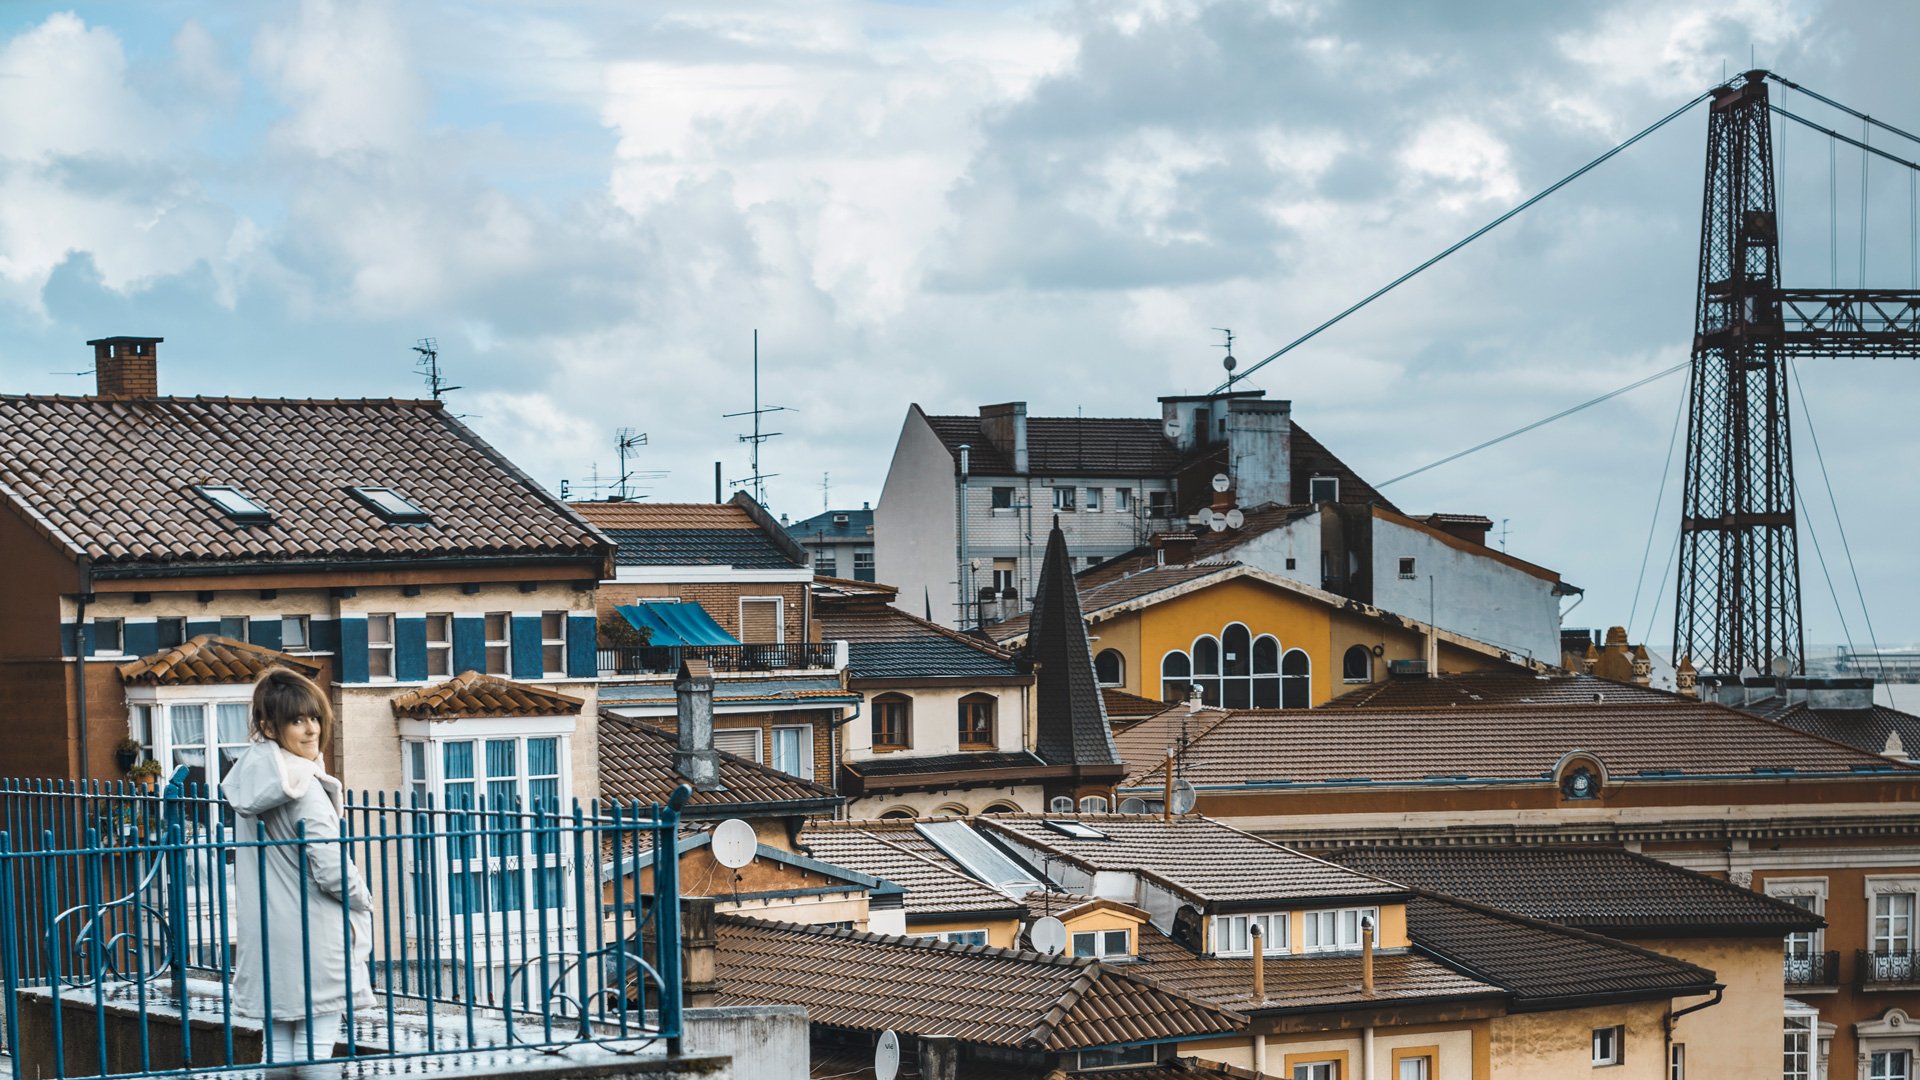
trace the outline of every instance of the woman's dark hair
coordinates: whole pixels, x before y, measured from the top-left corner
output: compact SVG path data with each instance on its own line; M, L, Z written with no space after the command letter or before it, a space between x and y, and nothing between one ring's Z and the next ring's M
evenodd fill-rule
M320 720L319 744L323 751L328 747L334 720L330 704L321 688L306 677L286 668L274 667L265 672L256 683L252 701L250 736L267 741L277 741L278 726L281 722L304 716L314 716Z

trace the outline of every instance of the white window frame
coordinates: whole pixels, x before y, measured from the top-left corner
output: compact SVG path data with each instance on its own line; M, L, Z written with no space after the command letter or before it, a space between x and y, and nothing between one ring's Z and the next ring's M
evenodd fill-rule
M1818 1051L1819 1047L1819 1013L1813 1010L1790 1010L1784 1016L1782 1074L1783 1080L1815 1080L1819 1073Z
M750 603L772 603L774 607L774 643L783 643L785 639L784 596L741 596L738 602L738 626L741 632L739 636L745 641L746 613L746 605Z
M86 648L86 655L90 657L125 657L127 619L115 617L99 618L88 619L88 631L84 636L93 639L93 644ZM117 629L117 643L111 651L98 648L99 628L104 624L110 624ZM83 641L82 645L88 644Z
M838 577L838 570L837 553L832 550L822 550L815 553L814 568L816 575L831 577Z
M1074 813L1075 805L1072 796L1054 796L1049 801L1049 813L1069 814Z
M1290 932L1290 915L1285 912L1213 915L1210 927L1212 954L1218 957L1250 957L1252 953L1250 929L1256 924L1261 927L1264 953L1268 955L1286 954L1291 951Z
M223 615L216 618L217 634L236 640L251 641L251 617L244 615ZM230 627L229 623L238 624Z
M1903 875L1899 876L1868 876L1865 881L1867 932L1867 944L1870 952L1878 952L1882 938L1880 923L1879 902L1883 896L1905 895L1909 897L1904 938L1905 946L1899 954L1910 955L1920 951L1920 905L1920 876ZM1889 934L1886 939L1890 947L1894 936Z
M862 570L873 571L874 567L874 551L855 551L853 555L853 567L856 577ZM784 623L782 633L784 631Z
M1608 1027L1591 1030L1591 1064L1596 1067L1621 1065L1624 1061L1624 1028L1621 1024Z
M1296 1064L1291 1071L1290 1080L1341 1080L1339 1073L1339 1060L1320 1060Z
M240 684L170 687L128 686L126 696L130 736L144 743L149 758L162 764L163 778L170 777L179 765L191 763L179 759L180 754L199 752L209 794L215 794L223 774L221 750L238 750L248 745L253 684ZM201 708L201 741L191 745L175 744L175 711ZM220 720L223 709L239 723L232 739L220 738Z
M1682 1043L1674 1043L1669 1046L1668 1080L1685 1080L1686 1074L1686 1046Z
M1315 505L1325 502L1338 502L1340 481L1338 476L1315 475L1309 478L1309 502ZM1317 484L1332 484L1332 497L1327 499L1318 499L1314 497L1314 491Z
M1402 580L1417 580L1418 575L1417 564L1417 556L1398 556L1397 561L1397 577Z
M1052 508L1055 512L1068 513L1076 511L1077 495L1077 487L1069 485L1051 486L1052 496Z
M1118 512L1130 512L1133 508L1132 487L1115 487L1114 510Z
M1913 1080L1914 1052L1908 1049L1900 1048L1881 1049L1877 1048L1863 1048L1862 1053L1867 1059L1867 1080Z
M1813 900L1808 910L1815 915L1824 917L1828 892L1828 879L1824 877L1770 878L1765 881L1763 887L1766 896L1791 902L1795 898L1807 898ZM1803 939L1806 956L1818 957L1824 953L1824 928L1803 933L1787 934L1783 946L1786 957L1792 959L1796 954L1796 939Z
M986 928L959 930L946 930L912 935L918 938L967 945L990 945L990 934ZM962 940L970 937L979 937L978 941Z
M1068 955L1075 957L1090 957L1098 959L1132 959L1133 930L1125 928L1091 930L1075 931L1070 935ZM1081 938L1092 938L1093 951L1082 954L1077 949ZM1110 936L1115 934L1121 935L1121 943L1117 952L1113 950Z
M1361 947L1361 927L1366 920L1371 920L1374 926L1378 946L1379 909L1375 907L1348 907L1344 908L1311 910L1304 913L1301 951L1312 953L1358 951ZM1324 938L1330 932L1332 939L1331 943Z
M365 615L367 627L368 671L368 681L374 683L389 683L397 680L397 650L396 646L397 626L397 614L391 612L369 613ZM373 630L376 620L383 620L386 627L386 640L383 644L374 640ZM374 655L382 651L386 657L386 673L382 675L375 672Z
M304 614L293 614L280 616L282 651L312 652L311 617ZM289 626L297 627L299 643L296 647L288 644L289 636L287 632Z
M539 614L541 622L541 642L542 676L546 678L564 678L567 674L567 640L569 611L542 610ZM546 632L548 619L557 619L558 635L550 637ZM549 651L557 648L557 666L548 666Z
M1093 513L1101 512L1101 487L1089 486L1086 490L1085 497L1081 508L1086 512Z
M425 663L428 678L447 678L456 674L453 668L453 635L454 615L449 612L428 612L424 617L426 628ZM444 619L445 638L437 641L433 635L433 627L435 619ZM436 670L436 656L440 659L440 669Z
M1111 804L1105 796L1097 795L1090 795L1081 798L1078 803L1079 812L1085 814L1103 814L1110 812Z
M771 767L808 781L814 779L814 760L813 727L809 724L792 725L773 725L768 739ZM798 732L800 741L798 771L784 768L780 762L780 736L781 732Z
M483 652L483 673L512 678L513 652L512 643L513 613L509 611L485 612L482 616ZM503 636L496 639L488 634L487 621L496 617L501 621ZM497 670L492 662L497 650L502 661Z

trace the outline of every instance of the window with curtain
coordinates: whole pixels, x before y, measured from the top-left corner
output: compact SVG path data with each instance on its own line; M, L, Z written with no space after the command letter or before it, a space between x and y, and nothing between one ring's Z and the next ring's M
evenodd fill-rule
M970 694L960 700L958 740L961 745L968 748L993 747L995 740L995 714L996 698L987 694Z
M910 746L910 722L911 708L910 699L901 694L884 694L872 700L872 745L877 749L900 749Z
M429 800L445 810L445 834L438 851L415 851L414 879L418 888L445 889L445 902L437 908L450 917L488 918L494 930L509 926L508 919L533 919L539 910L565 907L566 898L560 884L565 853L559 836L538 830L539 814L565 813L562 766L565 740L557 736L511 736L483 738L454 737L405 740L403 757L410 791L422 802Z

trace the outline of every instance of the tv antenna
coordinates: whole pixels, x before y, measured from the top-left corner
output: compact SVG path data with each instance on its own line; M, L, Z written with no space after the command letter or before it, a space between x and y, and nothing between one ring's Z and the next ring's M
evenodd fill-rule
M762 417L768 414L790 410L783 406L762 406L760 402L759 381L758 334L757 328L753 332L753 408L747 411L723 414L723 418L753 417L753 429L751 433L738 436L739 441L750 445L750 475L747 479L731 481L733 487L750 487L755 501L765 506L764 481L780 474L763 474L760 469L760 451L762 444L783 432L762 432Z
M1226 391L1230 393L1237 377L1234 373L1239 361L1232 355L1232 347L1235 334L1228 328L1212 328L1217 332L1222 333L1225 337L1224 349L1226 353L1223 362L1223 366L1227 373Z
M434 337L420 338L412 350L419 354L419 358L415 363L415 368L426 380L432 396L436 400L440 400L444 394L463 387L444 385L443 374L438 363L437 342Z
M622 501L630 499L629 482L635 478L658 479L667 475L665 471L632 472L628 466L628 458L639 447L648 445L649 439L647 432L639 432L630 427L621 427L616 431L616 447L619 464L619 472L616 484L617 498Z
M821 481L822 499L822 507L823 513L830 510L830 477L829 473L823 472Z

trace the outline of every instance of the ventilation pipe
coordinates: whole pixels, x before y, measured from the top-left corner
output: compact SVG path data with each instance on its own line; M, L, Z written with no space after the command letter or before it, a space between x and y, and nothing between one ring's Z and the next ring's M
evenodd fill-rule
M1370 998L1374 996L1374 962L1375 926L1372 919L1363 917L1361 923L1362 955L1362 987L1363 995Z
M1259 922L1250 919L1249 933L1252 951L1252 997L1255 1005L1265 1000L1264 935Z

